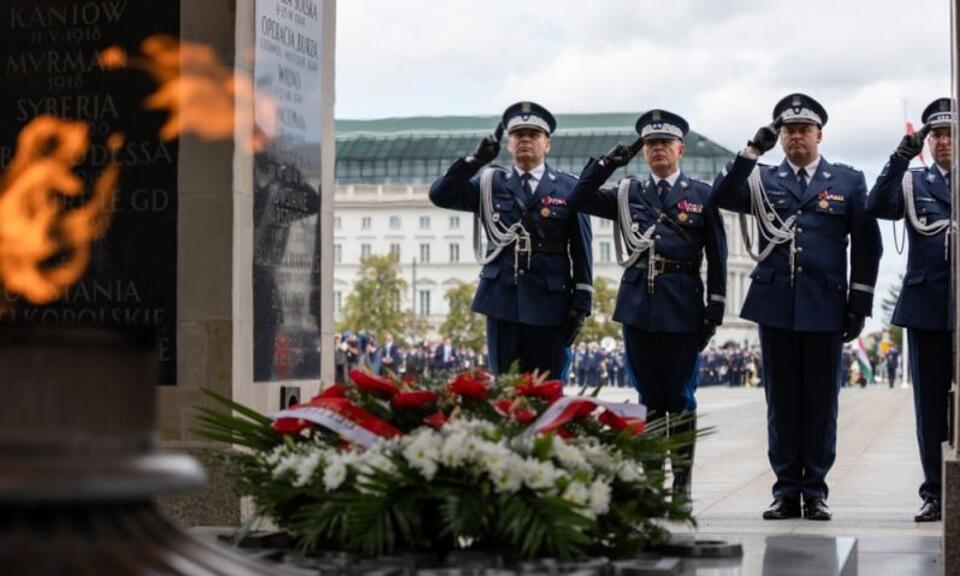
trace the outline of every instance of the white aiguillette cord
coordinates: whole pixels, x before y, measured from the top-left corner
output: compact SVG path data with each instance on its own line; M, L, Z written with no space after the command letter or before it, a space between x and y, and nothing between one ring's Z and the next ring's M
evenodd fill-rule
M625 268L633 267L645 251L647 255L648 277L648 290L652 293L656 272L654 264L655 250L654 234L656 229L656 222L640 234L638 225L632 221L629 203L629 190L632 181L628 178L623 178L619 183L617 199L618 203L617 224L617 231L614 235L617 263ZM626 258L624 258L624 244L626 244Z
M512 243L514 244L514 284L518 281L518 271L520 255L525 253L527 258L527 269L531 264L532 249L530 236L520 221L513 224L509 227L500 222L500 215L494 211L492 196L492 185L494 176L497 171L507 173L503 168L489 167L483 170L480 179L480 209L474 213L474 222L473 241L476 260L481 265L485 265L496 259L504 249ZM493 248L488 255L484 244L481 229L481 224Z
M913 172L907 171L904 175L901 182L903 191L906 216L911 226L920 234L928 237L935 236L949 229L949 233L944 234L944 256L945 260L949 260L949 248L950 236L956 231L956 226L949 218L935 221L931 223L927 223L921 222L917 215L914 195Z
M751 196L751 211L757 222L757 227L762 238L767 241L766 247L759 253L754 252L750 237L746 215L740 214L739 220L741 232L748 255L756 262L760 262L766 259L778 245L790 242L789 266L792 286L794 281L795 261L795 233L794 226L796 219L796 215L792 215L784 221L777 213L767 196L762 183L759 167L755 166L747 180Z

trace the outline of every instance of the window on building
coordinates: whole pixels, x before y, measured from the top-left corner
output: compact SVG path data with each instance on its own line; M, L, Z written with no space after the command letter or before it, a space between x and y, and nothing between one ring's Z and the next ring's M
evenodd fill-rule
M368 216L361 217L361 230L370 230L372 227L372 217Z
M372 248L371 244L367 243L363 243L361 246L361 258L366 258L371 256L372 252Z
M449 246L449 262L454 263L458 263L460 260L460 247L459 243L450 243Z
M391 230L399 230L401 227L401 221L400 216L391 216L389 222L389 226Z
M333 259L335 264L342 264L342 247L340 243L335 243L333 247Z
M611 228L612 224L612 220L607 219L603 218L605 219L600 219L600 228L603 229L607 229Z
M420 263L430 263L430 245L425 243L421 243L419 247L420 257Z
M334 313L339 314L342 309L342 291L336 290L334 293L334 298L333 302L334 308Z
M611 247L610 242L601 242L599 246L600 248L599 260L602 262L611 262Z
M419 221L419 228L422 229L429 229L430 227L430 217L428 216L420 216Z
M396 256L399 261L400 258L400 244L398 243L391 243L390 246L390 254Z
M429 290L419 290L419 314L424 315L428 315L432 312L430 310L431 298L431 294Z
M449 221L449 226L451 230L458 230L460 227L460 216L450 216Z
M339 216L335 216L334 219L334 230L338 231L342 229L342 218Z

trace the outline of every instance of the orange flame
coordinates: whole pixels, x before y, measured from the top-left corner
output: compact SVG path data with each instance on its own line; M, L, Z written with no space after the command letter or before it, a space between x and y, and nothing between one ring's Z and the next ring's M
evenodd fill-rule
M142 56L129 56L121 47L113 46L101 52L100 58L105 67L113 69L128 66L143 70L153 76L159 87L145 102L146 109L167 111L171 114L159 133L163 140L172 140L183 134L190 133L207 140L233 139L238 125L241 134L252 134L250 149L255 152L263 150L267 143L266 135L254 126L252 110L255 92L250 77L236 73L221 62L211 48L203 44L183 42L169 35L152 35L141 43ZM258 105L271 117L275 116L275 109L269 103L264 109L262 96Z
M18 136L16 153L7 171L0 182L0 283L8 292L20 294L34 304L44 304L59 298L84 272L90 260L90 243L103 236L109 226L119 168L115 158L104 169L93 186L89 199L76 208L64 210L63 197L80 197L84 191L83 181L71 171L85 156L88 147L86 123L76 121L62 120L51 116L39 116L25 126ZM124 139L118 134L111 134L106 145L114 155Z

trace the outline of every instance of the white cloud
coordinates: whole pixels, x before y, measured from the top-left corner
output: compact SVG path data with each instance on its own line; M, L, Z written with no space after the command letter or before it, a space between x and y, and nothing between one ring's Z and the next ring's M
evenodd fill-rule
M791 91L806 92L823 103L830 116L822 148L825 157L863 168L870 186L903 132L905 99L915 123L927 102L950 93L949 2L904 2L900 0L810 0L804 3L755 0L676 0L672 3L631 0L489 0L474 2L431 0L347 0L338 3L337 117L348 118L459 114L496 114L516 100L533 99L556 112L638 111L653 107L669 108L685 116L695 130L729 148L738 150L760 125L769 121L774 102ZM877 293L878 303L905 263L894 251L889 223L883 222L885 251ZM771 152L768 161L779 162L780 156Z

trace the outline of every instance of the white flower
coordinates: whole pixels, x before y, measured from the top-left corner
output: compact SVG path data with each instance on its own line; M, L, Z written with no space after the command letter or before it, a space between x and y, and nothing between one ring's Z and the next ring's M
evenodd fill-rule
M494 483L495 489L498 493L512 494L518 491L522 486L524 479L524 464L522 459L514 454L509 454L502 459L497 467L488 469L488 473Z
M528 458L523 463L523 481L530 489L539 490L553 488L557 475L557 469L552 463L537 460L533 458Z
M380 451L373 451L364 455L364 459L358 468L361 472L369 474L375 471L380 471L389 474L396 472L396 467L392 459Z
M418 433L410 437L410 441L402 452L409 465L420 472L425 479L432 480L438 469L437 458L442 445L442 439L431 430Z
M555 436L553 440L553 452L556 457L564 467L573 470L589 471L590 467L580 450L574 445L568 443L559 437Z
M611 486L605 480L598 478L590 486L588 502L588 508L593 515L600 515L608 512L611 498Z
M347 477L347 467L343 460L339 458L334 458L326 467L323 476L323 482L327 491L333 491L340 487Z
M464 447L468 441L468 433L459 431L450 435L444 440L440 455L440 460L445 466L452 467L458 467L462 465L467 458L468 454ZM474 442L474 454L476 445Z
M584 483L577 481L571 481L567 486L562 496L563 499L572 503L582 506L586 505L590 497L590 492L588 488Z
M617 476L621 481L633 483L639 481L642 477L640 470L640 464L633 460L624 460L618 465Z
M296 478L293 483L296 487L303 487L309 482L321 461L321 455L318 451L309 454L300 456L294 464L294 469L296 473Z

